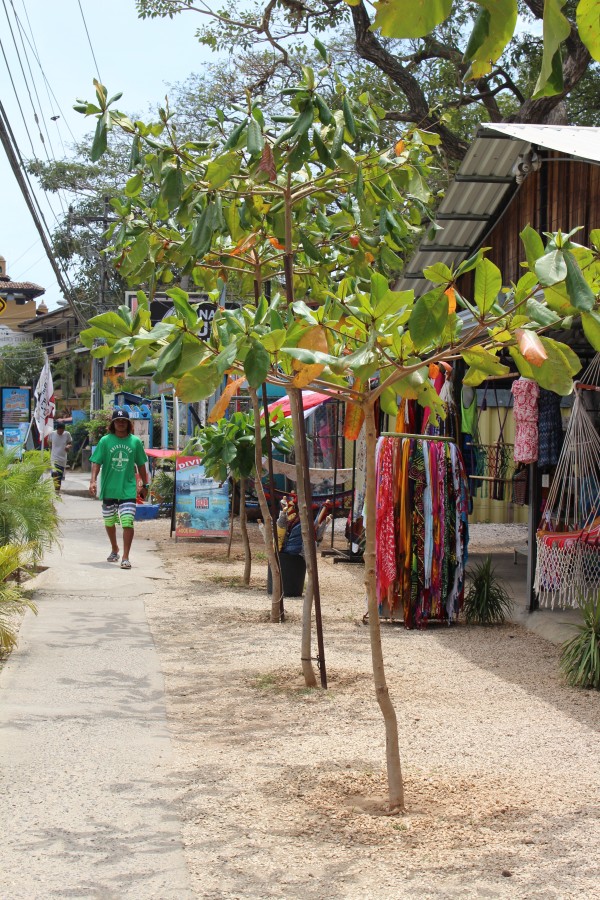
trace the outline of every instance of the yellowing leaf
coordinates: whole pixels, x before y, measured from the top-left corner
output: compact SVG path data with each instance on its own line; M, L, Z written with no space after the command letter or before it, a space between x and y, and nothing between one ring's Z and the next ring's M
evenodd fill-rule
M211 411L207 420L209 424L216 422L224 416L231 400L246 379L238 378L229 381L224 390L221 396Z
M373 27L380 30L384 36L398 38L414 38L423 37L427 35L447 18L451 12L453 0L411 0L410 4L397 0L378 0L374 4L377 12Z

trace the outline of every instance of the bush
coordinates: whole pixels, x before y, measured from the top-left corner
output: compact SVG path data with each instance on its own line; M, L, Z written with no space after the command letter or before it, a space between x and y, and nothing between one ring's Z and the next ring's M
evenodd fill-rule
M23 551L15 546L8 545L0 547L0 657L11 651L17 643L17 620L27 607L37 614L37 610L34 604L24 596L21 587L12 580L24 564Z
M561 653L560 664L561 669L569 684L578 687L600 689L600 596L587 599L581 606L583 617L583 624L576 626L578 633L572 638L563 644Z
M491 556L487 556L483 562L476 565L467 572L467 577L470 581L470 585L465 595L464 604L465 617L467 624L491 625L504 623L512 609L513 603L509 591L497 577L492 562Z

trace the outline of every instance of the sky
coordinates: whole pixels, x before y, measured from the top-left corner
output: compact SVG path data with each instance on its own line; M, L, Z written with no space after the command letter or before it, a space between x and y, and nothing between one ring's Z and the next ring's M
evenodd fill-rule
M74 136L80 140L96 123L71 109L77 98L94 101L93 78L98 75L84 24L84 17L101 78L111 95L123 90L123 97L116 106L123 111L144 114L150 105L162 102L169 84L182 81L215 57L195 39L195 30L201 24L199 15L192 12L169 19L143 20L137 19L134 0L53 0L1 0L0 9L0 96L23 156L28 159L34 155L28 132L31 136L35 155L44 160L47 152L40 140L32 106L36 107L48 155L60 158L68 154ZM54 309L61 297L54 275L4 152L0 145L0 254L6 258L8 274L14 281L30 281L46 288L45 302ZM61 210L56 198L50 204L39 190L37 196L50 230ZM24 123L11 81L12 75L27 127ZM12 26L20 57L19 61L8 23ZM21 42L21 33L26 50L25 55Z

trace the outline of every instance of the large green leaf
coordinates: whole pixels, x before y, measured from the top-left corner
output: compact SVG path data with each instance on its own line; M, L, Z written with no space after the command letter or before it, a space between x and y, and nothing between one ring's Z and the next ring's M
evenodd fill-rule
M239 171L241 163L241 156L233 150L228 152L211 160L206 169L206 179L211 189L216 189L222 187L231 177Z
M248 352L244 361L244 371L250 387L257 389L266 379L270 363L269 353L260 343L254 343Z
M467 365L474 367L488 375L505 375L509 373L509 368L501 363L495 355L491 353L481 346L474 346L463 352L462 356Z
M579 36L595 60L600 61L600 3L596 0L580 0L576 13Z
M416 302L408 323L410 336L416 350L420 350L438 342L446 326L448 318L448 300L440 289L435 289L421 296Z
M553 324L560 321L560 316L545 305L530 297L526 304L526 313L532 321L544 326Z
M408 3L397 0L375 0L376 15L373 28L379 29L384 36L405 39L423 37L429 34L450 15L453 0L412 0Z
M549 346L550 346L559 351L565 358L571 375L574 376L580 371L582 367L581 362L575 352L567 345L563 343L547 337L542 337L542 342L547 352Z
M581 319L584 333L586 338L595 351L600 351L600 313L594 310L587 312L582 312Z
M261 338L261 343L268 352L273 353L277 351L282 347L286 337L286 333L285 329L276 329L269 332Z
M183 344L183 336L181 332L162 352L156 364L156 376L155 380L159 382L168 380L172 374L176 371L182 354Z
M453 274L449 267L443 263L439 262L423 269L424 277L435 284L449 284L453 279Z
M535 262L534 266L535 272L542 285L546 286L550 286L558 283L564 281L567 276L567 266L563 250L559 249L555 249L546 253Z
M568 20L562 11L565 0L545 0L544 4L543 27L543 54L540 72L534 91L534 99L543 96L548 96L560 93L563 87L562 62L560 54L560 45L569 36L571 28Z
M502 277L499 268L487 258L483 258L477 265L475 270L474 297L476 304L482 315L486 315L496 302L500 293L502 286Z
M568 250L564 250L564 256L567 269L567 273L565 284L570 301L578 309L584 311L589 311L593 309L595 305L595 295L585 278L572 252Z
M393 315L397 315L413 305L414 301L414 294L413 290L399 291L388 290L377 302L373 312L375 319L380 319L386 316Z
M398 409L396 387L387 387L382 392L380 396L380 404L383 412L390 416L396 416L398 413Z
M194 402L205 399L211 396L219 386L222 378L213 362L211 361L195 368L179 379L176 385L177 396L184 402Z
M92 327L99 329L109 335L119 337L131 335L131 327L117 312L111 311L92 317L89 321Z
M517 19L517 0L476 0L482 8L477 17L464 56L465 60L471 64L466 77L472 79L477 79L490 73L493 65L500 56L513 35Z
M570 361L557 342L541 337L543 345L548 357L540 367L532 367L534 378L541 387L563 396L569 395L573 389L573 384Z
M189 302L189 294L180 287L174 287L165 292L173 301L177 313L184 321L189 328L194 328L199 320L196 312Z
M543 241L538 232L533 229L529 224L520 233L520 237L523 243L525 249L527 261L530 270L533 271L537 260L544 255L544 246Z

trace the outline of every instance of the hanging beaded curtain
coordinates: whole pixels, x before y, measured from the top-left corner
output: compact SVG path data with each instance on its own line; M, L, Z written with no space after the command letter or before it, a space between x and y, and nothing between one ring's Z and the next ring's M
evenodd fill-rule
M561 453L537 534L537 561L534 587L542 605L575 607L600 590L600 439L593 416L587 411L584 398L589 391L600 391L600 354L596 354L591 364L575 387L575 398Z

